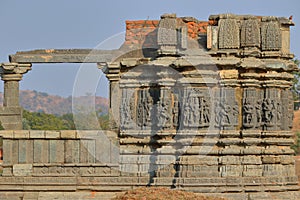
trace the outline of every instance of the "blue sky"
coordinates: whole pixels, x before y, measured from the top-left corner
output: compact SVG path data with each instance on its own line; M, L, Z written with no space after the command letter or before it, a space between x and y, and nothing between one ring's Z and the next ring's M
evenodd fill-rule
M183 1L169 0L153 0L149 1L139 0L112 0L108 1L92 0L53 0L49 1L43 0L1 0L0 5L0 62L8 62L8 54L13 54L18 51L38 49L85 48L95 48L108 38L117 35L118 41L123 38L125 27L125 20L154 19L159 19L161 14L168 13L177 13L178 16L192 16L200 20L207 20L210 14L226 13L282 16L287 17L293 14L293 20L297 25L291 29L291 48L293 53L300 59L300 26L300 4L299 0L212 0L187 0ZM72 95L74 83L77 76L78 71L82 72L80 65L72 64L39 65L35 64L30 72L25 75L21 84L21 89L30 89L65 96ZM85 66L89 69L87 73L90 79L96 84L100 78L100 83L97 89L97 95L107 96L107 84L104 77L96 68L96 66ZM3 85L1 82L0 87L0 91L2 91ZM107 48L104 44L99 46ZM96 89L91 87L90 90Z

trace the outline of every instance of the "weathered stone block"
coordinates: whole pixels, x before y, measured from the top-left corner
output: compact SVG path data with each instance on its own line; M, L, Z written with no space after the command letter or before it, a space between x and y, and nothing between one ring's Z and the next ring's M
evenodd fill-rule
M80 141L78 140L66 140L65 143L65 162L68 163L79 163L80 147Z
M13 167L13 175L16 176L31 176L33 171L33 167L32 164L14 164Z
M60 137L60 132L58 131L45 131L45 138L48 139L59 139Z
M30 130L30 138L37 139L44 139L45 137L45 131L35 130Z
M219 159L219 163L223 165L240 165L242 162L242 157L238 156L221 156Z
M74 130L61 130L60 133L60 137L63 139L76 139L76 131Z
M49 143L49 162L52 163L63 163L64 161L65 153L64 146L64 141L62 140L50 140Z
M258 165L262 164L262 160L261 156L243 156L242 159L242 164L247 165Z
M44 140L36 139L38 140L34 140L34 163L48 163L49 161L49 141L45 140Z
M245 177L249 176L256 177L262 176L263 168L261 165L244 165L243 168L243 176Z
M18 153L19 157L18 159L19 163L33 163L33 140L19 140L19 146Z
M19 139L28 139L29 137L29 130L17 130L19 131L14 131L14 138Z
M222 177L237 177L242 176L243 168L241 165L224 165L226 166L221 166L220 168L220 172Z
M266 164L264 165L263 166L263 176L282 176L283 170L283 166L279 164Z

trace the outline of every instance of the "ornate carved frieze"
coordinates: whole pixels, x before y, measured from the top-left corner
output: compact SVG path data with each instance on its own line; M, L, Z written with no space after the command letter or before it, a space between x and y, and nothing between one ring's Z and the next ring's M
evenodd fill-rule
M241 32L241 47L260 47L260 28L258 19L254 18L255 19L250 19L242 21Z
M219 48L222 49L236 49L240 47L240 33L238 24L236 19L232 19L228 18L229 19L220 19L219 24L219 37L218 35L219 41Z

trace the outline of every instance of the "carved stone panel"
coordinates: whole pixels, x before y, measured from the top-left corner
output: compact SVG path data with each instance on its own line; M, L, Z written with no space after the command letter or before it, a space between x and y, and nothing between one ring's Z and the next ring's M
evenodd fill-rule
M148 129L150 128L152 124L151 121L152 115L153 109L152 111L153 105L153 99L150 93L149 89L142 89L138 91L137 104L137 125L142 129Z
M242 111L243 113L242 117L243 121L243 128L246 129L252 129L260 127L262 124L262 117L263 119L262 110L262 106L263 92L254 88L245 88L244 90Z
M135 108L134 101L134 90L132 89L125 89L125 87L122 91L122 99L120 109L120 117L121 129L126 129L133 128L135 125L134 121L135 117L135 113L134 112Z
M264 98L262 103L263 119L265 130L278 130L280 126L281 128L282 116L282 104L281 102L279 89L272 88L268 88L265 92L265 98Z
M293 122L293 96L291 92L292 91L287 90L284 90L282 91L281 92L282 111L282 115L281 126L281 130L289 130L292 128Z
M281 35L280 26L278 22L276 21L270 21L266 22L263 22L261 30L262 34L261 33L262 39L262 50L267 51L276 51L281 49L282 42L281 41Z
M258 19L247 19L249 20L245 20L242 22L241 33L241 47L260 47L260 28Z
M160 91L160 97L158 102L157 103L157 126L160 128L170 128L172 125L173 116L172 113L172 103L171 94L170 90L166 89L167 88L162 88Z
M238 104L236 100L235 89L233 88L222 88L215 91L220 94L218 94L214 95L217 97L215 103L214 107L215 115L215 126L223 130L230 130L234 129L234 127L238 125L238 119L239 111Z
M183 102L182 115L183 115L182 119L184 127L196 128L203 127L208 127L210 123L211 113L211 100L209 95L209 91L205 88L204 89L200 88L190 88L185 90L185 92Z
M161 53L164 54L171 54L176 53L177 39L177 34L176 25L177 27L176 15L170 14L168 15L163 15L161 18L159 25L157 36L158 37L157 41L160 48Z
M240 47L240 33L237 21L236 19L220 19L219 24L219 34L218 39L219 37L219 48L222 49L236 49Z

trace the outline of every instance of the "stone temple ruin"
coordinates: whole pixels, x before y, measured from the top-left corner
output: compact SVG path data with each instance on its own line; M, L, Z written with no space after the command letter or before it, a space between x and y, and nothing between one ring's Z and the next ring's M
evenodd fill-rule
M1 75L4 82L4 104L0 112L0 119L5 130L1 132L3 140L3 173L0 179L0 199L18 198L29 199L64 198L69 199L97 198L101 199L108 198L109 194L143 186L161 186L203 193L212 196L220 196L232 199L300 199L298 180L295 171L294 151L289 147L294 142L291 130L293 115L293 101L291 91L293 72L298 69L292 60L294 55L290 53L290 26L295 25L289 19L276 17L224 14L210 16L208 21L203 22L191 17L178 17L174 14L165 14L158 20L126 21L126 36L124 44L118 50L39 50L20 52L10 56L10 63L1 63ZM19 82L34 63L96 63L98 67L104 71L110 83L110 111L111 131L82 131L78 130L60 131L42 131L22 130L21 111L19 103Z

